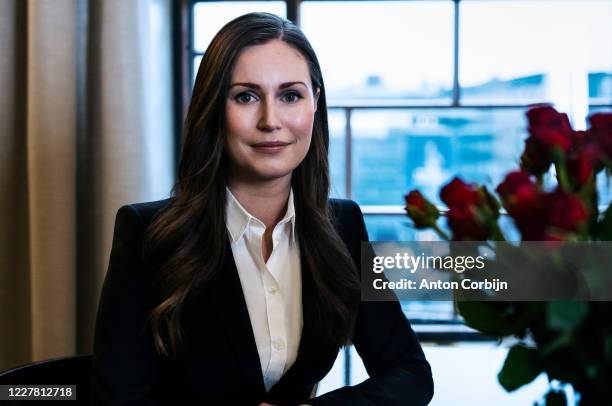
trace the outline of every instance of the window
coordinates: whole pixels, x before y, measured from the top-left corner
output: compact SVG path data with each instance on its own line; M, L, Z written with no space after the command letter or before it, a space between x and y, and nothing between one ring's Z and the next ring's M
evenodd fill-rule
M585 128L588 112L612 108L612 0L541 0L527 1L505 0L406 0L401 1L303 1L299 3L278 1L194 2L191 57L193 61L192 78L208 43L216 31L230 19L250 11L269 11L282 16L299 15L300 25L311 42L320 60L328 92L332 196L352 198L362 206L371 240L405 240L435 237L409 228L403 211L403 195L412 188L418 188L437 203L439 188L457 173L469 181L478 182L494 188L509 170L516 168L525 133L524 111L529 103L551 102L569 114L576 128ZM611 197L609 189L600 198L606 201Z
M401 224L403 195L409 189L418 188L437 201L439 188L456 174L494 188L506 172L516 167L525 132L524 112L528 103L551 102L568 113L577 129L585 127L587 114L597 108L610 108L612 104L612 25L612 2L606 0L578 1L461 0L456 1L303 1L300 7L301 25L319 56L325 76L335 123L332 140L332 171L335 194L355 199L368 215L367 223L372 240L413 238L415 233ZM391 221L394 212L398 219Z
M192 7L192 34L191 43L193 44L190 50L190 57L193 62L190 75L190 83L193 83L196 73L205 50L214 36L223 25L235 18L246 13L258 11L263 11L272 13L286 18L286 6L285 1L195 1Z
M589 98L594 103L609 103L612 96L611 80L612 52L610 41L612 37L612 2L597 0L547 1L501 1L465 0L461 2L460 25L461 83L464 87L462 98L467 102L501 102L510 100L523 102L554 101L563 111L574 110L578 114L586 116ZM578 127L583 127L584 123L575 123ZM574 121L580 121L575 114Z
M300 20L302 29L314 47L322 67L329 99L399 99L426 100L428 104L451 102L451 94L443 90L452 88L453 76L453 3L436 1L429 2L413 1L323 1L303 1L300 7Z
M516 168L526 132L525 111L529 103L548 102L568 113L576 129L585 128L587 114L612 108L612 0L417 0L383 1L304 1L280 2L195 2L193 8L195 26L192 51L194 72L212 34L231 17L256 9L296 17L317 53L324 75L328 97L330 136L330 159L333 196L353 198L362 208L371 240L397 240L434 239L435 235L411 229L403 210L403 194L416 187L438 203L439 188L455 175L494 188L509 170ZM483 339L463 326L448 302L401 303L422 340L440 342ZM339 360L338 372L347 384L356 383L351 377L351 350L347 350ZM517 234L507 220L503 227L511 238ZM607 203L612 196L609 186L600 198Z

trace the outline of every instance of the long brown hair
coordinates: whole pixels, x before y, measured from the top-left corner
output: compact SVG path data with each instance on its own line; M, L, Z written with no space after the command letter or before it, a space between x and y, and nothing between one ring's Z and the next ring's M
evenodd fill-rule
M314 118L312 142L306 157L294 171L292 177L296 218L296 232L303 261L301 266L313 277L316 293L313 305L317 318L317 327L329 342L340 347L350 338L359 304L359 287L356 267L330 219L328 198L330 185L328 158L329 138L325 89L319 64L313 49L301 31L289 21L269 13L250 13L232 20L219 31L210 44L199 67L191 101L185 123L182 154L171 203L156 218L147 231L145 256L159 267L158 280L158 299L149 317L150 327L159 355L171 356L177 352L183 339L181 315L187 299L199 288L205 285L221 270L227 243L225 212L228 165L224 147L226 137L225 122L225 105L233 68L241 51L248 46L259 45L275 39L281 40L299 51L308 63L313 89L321 89Z

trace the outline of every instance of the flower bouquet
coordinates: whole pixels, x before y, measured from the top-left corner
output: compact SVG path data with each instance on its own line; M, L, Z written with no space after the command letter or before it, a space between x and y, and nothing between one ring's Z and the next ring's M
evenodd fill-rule
M574 131L566 114L560 113L550 106L541 105L531 108L527 113L529 134L520 161L520 169L509 173L496 189L497 196L483 186L469 184L456 177L441 189L440 198L448 207L445 216L450 235L437 224L443 213L417 190L410 191L405 197L407 215L418 229L432 228L443 240L495 242L506 240L499 223L502 206L514 224L522 242L538 241L553 244L561 242L592 242L612 240L612 204L600 212L597 175L604 170L610 176L612 168L612 113L596 113L589 118L590 128L585 131ZM571 385L580 398L580 405L612 405L612 301L456 301L456 307L467 325L486 334L515 341L498 376L499 383L510 392L530 382L543 372L547 374L549 380ZM552 387L545 397L545 405L566 405L565 392ZM547 187L545 180L553 167L555 183ZM612 285L604 288L612 291Z

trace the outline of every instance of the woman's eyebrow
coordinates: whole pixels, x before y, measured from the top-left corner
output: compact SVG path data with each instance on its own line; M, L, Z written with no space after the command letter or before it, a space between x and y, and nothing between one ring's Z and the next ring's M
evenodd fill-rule
M242 86L259 90L262 87L257 84L249 82L238 82L231 84L230 87L231 88L235 86ZM278 87L282 89L298 84L304 85L302 86L307 87L305 83L300 81L293 81L291 82L287 82L283 83Z

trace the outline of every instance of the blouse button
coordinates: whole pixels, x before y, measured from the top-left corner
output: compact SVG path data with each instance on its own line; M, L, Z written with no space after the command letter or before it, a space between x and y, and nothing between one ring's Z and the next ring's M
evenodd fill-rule
M273 346L276 351L282 351L285 347L285 345L284 341L279 339L274 341Z

